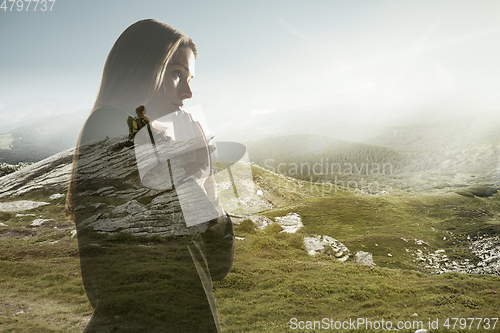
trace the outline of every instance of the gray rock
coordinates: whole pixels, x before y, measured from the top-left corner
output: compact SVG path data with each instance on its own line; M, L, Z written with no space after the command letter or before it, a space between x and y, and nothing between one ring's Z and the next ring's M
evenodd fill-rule
M0 178L0 198L15 196L19 196L39 190L44 190L58 192L66 191L70 173L74 149L70 149L38 162L25 167L15 172Z
M448 272L453 272L473 274L490 274L500 276L500 236L492 237L481 237L477 240L470 243L469 249L476 255L479 260L476 264L471 263L468 259L461 261L450 261L446 254L445 250L427 251L418 250L413 252L414 260L423 268L432 274L442 274Z
M375 265L375 263L373 261L373 257L372 253L361 251L357 251L353 256L352 260L353 262L365 264L370 265Z
M96 203L91 205L93 208L94 206L95 211L96 210L100 207L106 204L102 203Z
M135 200L132 200L128 202L113 209L112 213L115 215L128 214L134 215L143 213L146 210L145 207Z
M30 225L31 226L40 226L45 222L53 220L54 219L37 219L33 221Z
M286 216L282 217L277 217L275 218L276 222L282 226L284 232L290 233L294 233L298 230L303 227L303 226L300 215L296 213L288 213ZM324 236L327 237L329 236Z
M247 219L251 220L256 226L257 229L261 230L265 228L267 226L273 223L273 221L267 217L265 216L254 214L240 214L230 213L229 215L234 225L238 225L242 222Z
M65 195L61 193L57 193L52 195L49 197L49 200L54 200L59 199L64 197Z
M50 204L46 202L42 202L23 200L17 200L19 201L6 202L0 203L0 211L8 212L23 211L28 210L39 207L40 206Z
M331 237L324 235L315 235L312 237L304 237L304 241L305 249L308 254L313 256L318 253L322 253L327 254L340 261L343 262L347 260L350 254L349 249L342 243Z

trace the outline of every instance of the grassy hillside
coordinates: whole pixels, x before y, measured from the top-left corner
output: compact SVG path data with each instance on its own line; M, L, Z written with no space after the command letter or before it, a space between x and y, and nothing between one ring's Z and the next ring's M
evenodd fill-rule
M287 165L280 168L280 173L298 177L311 175L319 173L330 174L346 173L347 166L345 164L353 164L352 173L366 174L366 168L360 169L367 164L369 173L373 175L372 163L382 166L387 163L391 164L394 171L401 170L409 161L408 156L393 149L384 147L352 142L339 141L323 136L318 136L310 134L297 134L280 136L272 138L259 140L247 143L247 147L251 161L261 166L274 168L276 173L280 162ZM313 170L314 163L324 164L322 170L319 165ZM300 163L309 165L301 168ZM299 164L295 171L294 164Z
M393 186L395 177L406 170L411 164L413 158L411 154L384 147L358 143L338 141L327 137L308 134L297 134L295 135L287 135L250 142L247 145L249 156L251 161L271 171L306 181L323 182L345 186L350 182L349 187L370 192L378 192L385 189L389 186ZM374 182L378 183L370 186Z
M360 190L370 193L376 193L383 191L402 190L406 192L418 192L424 190L450 190L466 186L494 184L499 187L498 157L500 153L498 142L494 141L450 147L444 147L439 144L420 150L393 148L361 143L339 141L326 137L307 134L286 135L254 141L247 144L250 160L272 171L307 181L324 182L348 187L352 190ZM401 133L402 140L411 138L412 134Z
M500 277L451 273L429 276L410 253L415 250L433 251L444 248L453 260L474 259L466 244L479 235L494 235L499 233L500 194L494 194L491 198L468 197L453 193L430 195L395 192L378 196L340 190L322 195L320 185L297 181L301 185L293 190L284 186L286 179L253 166L255 180L259 185L268 184L263 193L282 207L260 213L272 218L294 212L301 214L305 228L296 234L280 233L281 227L275 224L259 232L248 221L236 228L236 235L245 239L237 241L237 250L233 270L223 281L214 283L223 332L289 332L292 318L304 321L320 321L324 318L343 321L360 317L374 321L391 320L394 326L399 320L427 324L438 319L441 332L458 332L460 327L448 330L443 328L446 318L498 318ZM72 226L61 214L65 199L57 199L50 204L28 211L36 216L18 216L14 213L0 213L1 222L7 225L0 228L0 291L2 299L0 319L1 332L81 332L92 313L81 282L76 239L71 237ZM374 253L375 266L336 262L324 255L310 257L303 251L302 238L313 233L329 235L341 241L352 251L362 250ZM46 201L51 193L39 193L23 198ZM36 227L28 226L34 218L54 219ZM424 241L419 246L413 239ZM378 331L360 329L355 331Z

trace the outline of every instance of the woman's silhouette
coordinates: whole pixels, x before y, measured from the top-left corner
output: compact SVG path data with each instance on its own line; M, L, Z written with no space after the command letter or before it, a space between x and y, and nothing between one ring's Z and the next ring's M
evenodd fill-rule
M100 89L94 107L81 132L76 148L69 188L66 212L75 222L77 227L82 277L89 300L95 310L85 332L220 332L218 316L212 291L212 280L222 279L231 270L234 253L234 234L231 221L220 205L212 172L210 148L201 126L182 110L183 101L192 97L190 83L194 76L194 65L198 50L192 40L166 24L150 19L136 22L125 30L114 44L105 63ZM138 106L145 106L151 126L145 126L134 136L134 146L126 147L128 129L126 120ZM166 119L173 123L174 141L163 131L155 128L155 120Z

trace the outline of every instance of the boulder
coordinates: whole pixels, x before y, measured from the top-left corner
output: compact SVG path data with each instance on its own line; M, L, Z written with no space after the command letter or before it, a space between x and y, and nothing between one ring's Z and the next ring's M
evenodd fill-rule
M59 199L64 197L65 195L61 193L57 193L52 195L49 197L49 200L54 200Z
M280 224L283 228L283 232L291 233L295 233L298 230L303 227L303 226L300 215L296 213L288 213L286 216L282 217L276 217L275 219L276 223ZM329 236L324 236L327 237Z
M253 214L243 214L229 213L229 215L234 225L238 225L245 220L251 220L255 225L257 229L261 230L265 228L267 226L273 223L273 221L267 217L265 216Z
M358 263L360 263L368 265L375 265L374 261L373 263L372 253L361 251L357 251L353 256L352 261Z
M53 220L54 219L36 219L29 225L32 226L40 226L45 222Z
M0 203L0 211L9 212L23 211L32 209L36 208L40 206L50 204L46 202L31 201L27 200L17 200L19 201L6 202Z
M329 255L338 260L342 262L346 261L350 255L350 251L344 244L329 236L323 235L315 235L312 237L304 237L304 241L305 249L308 254L313 256L319 253L323 253Z

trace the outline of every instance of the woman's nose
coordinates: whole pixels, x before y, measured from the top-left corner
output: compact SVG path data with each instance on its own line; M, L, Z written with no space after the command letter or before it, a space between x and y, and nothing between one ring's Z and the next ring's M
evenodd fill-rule
M192 97L192 91L190 87L190 83L186 82L183 86L181 93L181 96L182 100L187 99L193 98Z

